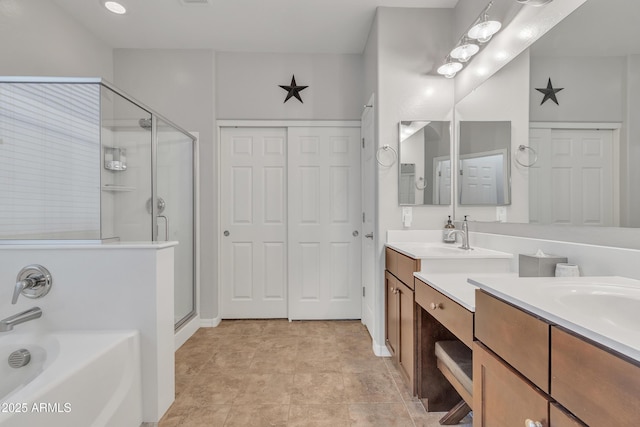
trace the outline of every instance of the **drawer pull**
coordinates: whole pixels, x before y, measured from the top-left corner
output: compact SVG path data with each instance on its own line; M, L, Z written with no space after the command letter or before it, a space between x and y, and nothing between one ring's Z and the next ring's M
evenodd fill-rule
M441 309L443 308L442 303L431 303L430 306L432 310L436 310L440 308Z
M396 289L393 289L393 294L397 294L399 293L399 289L398 288L394 288Z
M543 427L543 425L542 423L538 421L534 421L530 419L526 419L528 420L525 420L525 427Z

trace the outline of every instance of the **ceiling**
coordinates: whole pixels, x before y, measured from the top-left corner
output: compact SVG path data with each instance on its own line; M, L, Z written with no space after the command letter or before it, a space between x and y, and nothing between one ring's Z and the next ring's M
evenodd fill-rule
M106 11L99 0L52 0L108 45L115 48L212 49L218 51L282 53L313 53L358 54L363 52L376 8L380 6L398 7L453 8L459 0L210 0L204 5L186 5L180 0L120 0L128 11L126 15L116 15Z
M640 54L640 26L637 22L640 15L640 1L634 0L589 0L546 34L532 46L532 55L567 56L615 56L631 54Z

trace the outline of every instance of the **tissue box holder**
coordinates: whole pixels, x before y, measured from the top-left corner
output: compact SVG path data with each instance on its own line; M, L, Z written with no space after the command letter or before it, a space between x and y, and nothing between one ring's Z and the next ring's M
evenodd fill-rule
M562 257L553 255L549 255L542 257L535 255L531 255L519 254L519 277L551 277L555 276L555 268L557 263L567 263L567 257Z

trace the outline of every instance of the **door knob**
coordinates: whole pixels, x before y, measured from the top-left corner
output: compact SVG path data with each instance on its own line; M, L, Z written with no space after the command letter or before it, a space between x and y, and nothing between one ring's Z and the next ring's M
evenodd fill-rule
M356 237L360 234L359 233L356 229L355 231L353 231L352 235L354 236L352 237Z
M364 238L365 237L366 238L373 239L373 232L365 234Z
M223 233L225 237L229 236L230 234L231 233L227 230L226 229Z
M542 423L538 421L534 421L530 419L527 419L525 422L525 427L543 427L543 425Z

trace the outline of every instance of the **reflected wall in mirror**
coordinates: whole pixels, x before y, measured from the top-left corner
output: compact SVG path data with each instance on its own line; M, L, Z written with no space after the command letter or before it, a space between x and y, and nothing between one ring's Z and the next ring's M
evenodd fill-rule
M510 204L510 169L511 123L507 121L460 121L459 140L459 161L458 192L460 205L471 205L500 206Z
M450 121L401 121L399 125L399 155L400 159L398 192L400 205L449 205L451 201L451 190Z

